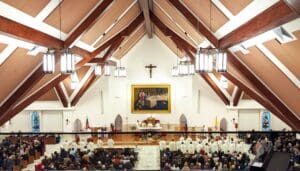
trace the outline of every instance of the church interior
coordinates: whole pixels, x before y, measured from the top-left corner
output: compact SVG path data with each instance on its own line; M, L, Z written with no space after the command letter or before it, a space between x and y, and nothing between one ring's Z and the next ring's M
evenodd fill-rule
M300 0L85 0L0 0L0 170L165 170L208 170L287 171L300 170L300 56Z

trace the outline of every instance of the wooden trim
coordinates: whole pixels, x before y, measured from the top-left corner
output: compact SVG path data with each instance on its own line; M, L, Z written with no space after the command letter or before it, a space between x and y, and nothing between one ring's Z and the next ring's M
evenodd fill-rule
M299 15L287 5L284 1L281 0L263 12L244 24L230 33L228 34L219 41L219 47L225 49L242 42L258 35L272 29L299 17Z
M121 37L120 39L115 42L115 43L111 45L109 49L107 51L102 58L99 59L101 59L101 63L104 63L107 59L111 57L114 52L116 51L123 41L124 39L124 37Z
M169 0L170 3L186 18L194 27L197 31L203 35L216 47L218 47L218 40L208 28L203 24L199 21L198 20L190 11L190 10L185 7L179 0Z
M269 100L270 99L265 98L262 96L257 92L251 89L246 85L230 73L228 72L224 73L221 74L225 77L240 88L241 89L248 95L259 103L275 115L290 126L293 130L300 131L300 124L298 123L298 119L292 121L288 119L287 118L284 113L283 115Z
M114 0L103 0L99 6L81 23L72 33L65 41L64 43L64 47L67 48L72 45L73 42L78 38L96 22L99 17L107 8L113 1Z
M164 35L172 38L177 40L181 47L183 47L193 52L194 53L198 52L197 51L197 49L179 36L164 24L154 13L150 12L150 18L153 23L158 27L156 28L159 28Z
M63 47L63 41L48 35L44 33L26 26L6 18L2 16L0 16L0 32L3 34L19 39L39 45L51 48L59 49Z
M280 99L273 94L270 89L265 86L262 81L259 80L249 69L236 58L233 54L228 51L227 53L228 55L228 62L229 62L241 73L252 83L253 83L261 93L281 111L290 121L299 121L299 120L293 112L284 104L280 100Z
M0 108L0 114L3 115L14 105L19 101L21 97L37 83L42 79L45 74L43 71L43 67L42 65L36 69L22 84L8 99L4 102Z
M150 11L149 13L150 9L150 0L138 0L140 7L143 12L144 17L145 21L145 25L147 34L149 38L152 38L153 36L153 29L151 24L150 15Z
M63 106L66 107L68 107L68 102L67 98L64 93L62 89L60 84L56 84L58 85L54 85L56 86L54 87L60 100L61 101Z
M238 86L238 88L233 100L233 106L237 106L239 102L242 95L242 91Z
M284 0L285 3L292 9L299 14L297 15L300 15L300 1L298 0Z
M62 81L70 75L61 75L54 79L49 83L44 86L36 92L28 97L13 108L8 111L4 116L3 113L0 117L0 125L2 125L10 119L20 112L37 99L44 95L46 93L50 90L56 85L60 83Z
M137 27L139 25L143 22L144 18L142 13L132 21L126 28L116 35L107 41L101 46L99 47L91 53L91 56L94 57L111 45L113 44L121 38L121 37L130 35Z
M215 92L220 98L224 103L226 105L230 105L230 102L224 94L220 89L211 78L207 73L201 73L203 74L199 74L209 85Z
M75 106L79 101L80 99L83 95L88 89L92 84L96 78L96 76L93 72L85 83L81 88L74 98L71 102L71 106Z

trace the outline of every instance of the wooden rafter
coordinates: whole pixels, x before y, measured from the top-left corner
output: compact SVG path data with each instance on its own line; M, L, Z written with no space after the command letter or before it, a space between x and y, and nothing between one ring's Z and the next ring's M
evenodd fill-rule
M290 125L292 125L295 121L299 121L299 120L291 110L287 107L258 79L251 71L234 56L231 52L227 51L228 57L228 62L231 62L236 69L238 70L258 89L263 96L270 100L270 102L274 105L272 106L276 108L281 112L279 113L277 112L273 114L280 116L280 118L287 118L283 120ZM219 48L219 41L215 41L218 39L212 35L211 35L209 30L199 21L198 21L196 17L193 17L193 14L184 6L177 0L169 0L178 11L182 13L186 18L193 26L196 29L202 34L214 45ZM263 102L256 96L255 95L255 100L259 102ZM258 27L257 30L252 30L256 33L261 32ZM244 92L246 87L240 87ZM251 33L250 33L244 32L250 35L255 36ZM294 18L295 17L290 17L290 20ZM202 29L197 29L199 27L204 28ZM268 27L268 29L272 29L272 27ZM270 24L274 27L276 26L272 24ZM287 19L283 19L286 21L287 23ZM263 31L266 28L262 28ZM282 117L281 114L285 114ZM293 126L293 128L298 128L294 126ZM269 21L267 22L273 22L271 21L267 20ZM266 108L270 110L272 109L268 108ZM266 21L262 21L260 22L264 22ZM291 15L294 16L294 14Z
M92 73L84 84L80 89L78 93L76 95L71 102L71 106L75 106L79 101L82 96L92 84L96 78L96 75L93 73Z
M43 71L43 66L41 65L26 79L16 91L14 91L12 95L1 105L0 109L0 113L1 115L5 115L20 99L23 95L27 92L46 75ZM59 56L57 53L55 59L56 63L58 66Z
M6 114L7 115L1 115L0 118L0 125L2 125L10 119L20 112L29 105L37 99L39 98L50 90L56 85L62 81L70 75L59 75L49 83L48 84L44 86L36 92L31 95L22 101L14 107L9 110Z
M150 6L152 0L138 0L140 7L143 12L144 17L145 21L145 25L147 34L149 38L152 38L153 34L153 29L151 23L150 16L151 4Z
M229 62L233 64L237 70L238 70L252 83L258 88L263 96L264 96L274 104L285 116L285 117L289 118L290 122L292 122L299 121L299 120L291 110L284 104L281 101L277 96L272 93L270 89L266 87L262 81L261 81L243 64L231 53L228 51L227 53Z
M44 74L42 71L42 66L40 69L35 71L21 86L16 92L18 92L17 93L9 98L11 103L8 105L10 106L5 108L5 113L3 112L1 113L0 120L0 125L4 123L27 106L36 100L41 96L47 92L47 91L44 90L49 90L57 85L60 81L54 83L58 83L53 85L53 81L45 85L41 89L29 96L31 98L26 100L17 105L17 107L14 107L15 103L20 100L21 97L29 90L33 87L34 83L35 82L39 82L36 80L40 80ZM135 29L136 29L138 25L142 23L143 19L143 15L141 13L137 18L122 31L117 35L115 36L106 43L93 52L92 52L88 58L84 58L78 65L77 63L77 67L81 67L82 66L91 60L99 53L103 50L104 50L108 47L124 38L122 37L130 35ZM68 77L68 75L62 75L64 76L60 76L60 80L62 81ZM44 34L40 32L29 28L33 32L37 31L37 34ZM1 23L1 16L0 18L0 25ZM49 36L47 35L43 35L47 37ZM50 85L50 89L48 89ZM24 86L22 89L23 84ZM22 39L22 37L19 38Z
M181 49L187 53L187 55L191 57L192 60L194 60L194 56L191 52L195 53L197 51L195 47L194 47L184 40L160 21L160 19L152 13L150 13L151 20L161 31L161 32L167 36L169 36L173 42L177 45L179 49ZM210 77L209 75L205 74L200 74L200 75L206 82L216 93L219 97L224 103L226 105L230 105L230 101L228 99L215 83Z
M219 41L219 47L225 49L242 42L258 35L262 33L277 27L281 25L299 17L299 15L292 9L282 0L281 0L275 4L243 25L228 34Z
M84 59L79 62L78 65L81 66L88 62L97 55L110 46L116 42L119 41L120 38L125 36L129 36L137 27L139 25L143 22L144 18L142 13L137 17L124 29L116 35L107 41L106 42L91 53L91 59Z
M181 14L187 18L190 23L194 26L198 26L196 27L194 27L197 31L205 36L213 45L217 47L218 45L218 40L207 27L202 24L187 8L178 0L169 0L169 1Z
M72 45L74 41L80 37L83 33L95 23L98 18L107 8L113 1L114 0L104 0L84 21L73 31L71 35L65 40L64 45L67 48Z
M237 88L237 90L233 100L233 106L237 106L239 102L242 95L242 91L243 92L240 88Z
M300 129L300 125L297 123L300 123L296 120L292 121L292 122L286 118L284 114L283 114L267 99L260 95L261 94L253 90L246 85L238 79L233 75L232 74L227 72L228 73L223 73L224 78L225 77L240 88L241 89L248 95L259 103L271 112L283 121L287 123L293 130L295 130L299 131Z
M31 42L31 43L46 47L57 49L61 49L63 46L63 41L48 35L39 31L26 26L6 18L2 16L0 16L0 32L5 35L26 41L27 42Z
M68 102L67 97L66 97L60 84L58 84L54 87L61 102L64 107L68 107Z

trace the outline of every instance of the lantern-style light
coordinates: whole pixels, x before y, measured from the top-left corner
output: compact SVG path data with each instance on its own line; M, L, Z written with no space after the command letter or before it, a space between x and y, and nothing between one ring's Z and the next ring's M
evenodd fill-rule
M76 60L75 56L71 53L69 49L65 49L65 51L64 49L61 55L61 72L65 74L71 74L75 72L75 66Z
M55 57L54 52L53 52L50 50L48 50L43 56L43 69L44 73L49 74L53 74L55 71Z

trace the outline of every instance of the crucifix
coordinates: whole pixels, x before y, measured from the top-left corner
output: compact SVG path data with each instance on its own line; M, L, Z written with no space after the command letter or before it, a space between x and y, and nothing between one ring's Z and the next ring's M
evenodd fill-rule
M150 77L151 79L152 77L152 69L158 67L156 66L151 64L144 67L148 69L149 69Z

